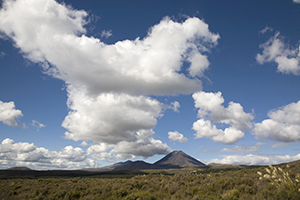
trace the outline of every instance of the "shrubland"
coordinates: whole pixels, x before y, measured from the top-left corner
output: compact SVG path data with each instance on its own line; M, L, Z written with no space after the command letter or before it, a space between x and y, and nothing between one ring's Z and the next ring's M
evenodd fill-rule
M20 178L16 177L4 178L0 179L0 199L103 199L123 199L127 200L136 199L147 199L151 200L158 199L190 199L194 200L201 199L226 199L230 200L239 199L292 199L300 199L300 162L291 163L274 166L217 166L202 168L191 168L168 170L143 170L144 174L140 175L129 176L125 178L116 176L110 177L93 176L87 177L58 177Z

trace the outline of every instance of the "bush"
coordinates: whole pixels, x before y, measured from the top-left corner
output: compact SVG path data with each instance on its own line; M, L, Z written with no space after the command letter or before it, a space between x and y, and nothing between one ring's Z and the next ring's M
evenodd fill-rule
M148 192L143 191L140 191L133 193L129 195L124 199L126 200L156 200L156 199L153 195Z

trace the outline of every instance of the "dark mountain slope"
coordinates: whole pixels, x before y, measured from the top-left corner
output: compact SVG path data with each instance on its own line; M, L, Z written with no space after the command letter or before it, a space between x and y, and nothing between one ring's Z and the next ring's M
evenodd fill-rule
M170 165L177 166L180 168L192 167L201 166L206 166L203 163L188 155L181 151L174 151L169 154L165 156L165 157L158 161L153 164L155 166L166 166Z
M145 162L143 161L133 161L129 160L125 162L124 162L120 165L116 166L114 170L123 169L152 169L153 167L153 165Z

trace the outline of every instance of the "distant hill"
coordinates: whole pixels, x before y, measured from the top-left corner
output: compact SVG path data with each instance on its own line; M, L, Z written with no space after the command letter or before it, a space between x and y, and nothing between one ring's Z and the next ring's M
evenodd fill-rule
M153 169L153 164L148 163L143 161L133 161L129 160L125 162L119 162L112 165L107 166L99 168L87 168L82 170L87 171L96 172L99 171L110 171L114 170L131 169Z
M129 160L125 162L122 162L116 163L112 165L100 168L92 168L84 169L82 170L89 171L108 171L126 169L139 169L137 170L146 169L175 169L191 167L206 166L203 163L188 155L181 151L173 151L164 157L160 160L152 164L142 161L131 161Z
M26 171L30 171L31 169L27 167L13 167L6 170L19 170Z

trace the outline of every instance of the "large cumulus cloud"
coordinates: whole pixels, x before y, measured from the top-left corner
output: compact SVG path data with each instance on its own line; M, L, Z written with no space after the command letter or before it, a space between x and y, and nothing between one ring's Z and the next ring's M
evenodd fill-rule
M30 60L43 63L49 74L62 79L74 86L84 85L89 92L97 94L104 92L122 92L134 94L163 94L190 93L201 88L201 83L196 79L191 79L180 72L184 60L192 63L188 69L190 76L194 77L201 74L208 67L209 63L206 56L200 53L208 51L210 46L216 44L219 36L210 32L207 24L197 18L190 18L182 23L175 22L166 17L158 24L150 28L147 37L140 39L119 41L109 46L96 38L84 36L87 12L75 10L57 3L53 0L41 0L9 1L4 1L1 16L1 31L13 39L15 43Z
M275 109L268 113L269 119L265 119L260 123L256 123L253 132L255 136L266 138L277 141L282 142L296 142L300 141L300 100L296 103L291 103L281 108Z
M157 122L157 118L162 116L165 109L173 107L159 102L152 95L165 95L188 94L202 89L200 78L209 66L207 54L216 43L220 35L210 32L207 23L197 18L188 18L182 22L176 22L167 17L163 18L160 23L150 28L146 37L120 41L109 45L96 38L86 36L87 13L56 2L52 0L5 0L0 15L0 31L13 40L16 47L20 49L24 57L35 63L40 63L45 73L65 81L67 86L69 113L61 125L67 129L64 137L74 140L92 141L94 145L107 146L111 147L100 152L105 158L116 157L122 158L140 156L147 157L157 154L166 154L171 150L167 145L155 139L153 129ZM92 155L100 150L91 146L90 153Z
M198 112L198 116L200 119L193 123L193 129L196 131L195 138L199 138L208 137L214 141L219 142L225 144L231 144L235 143L243 138L245 130L251 130L252 126L252 121L255 117L250 113L245 113L242 106L238 103L233 102L229 102L228 108L221 105L225 102L221 92L214 93L201 91L193 94L193 96L195 103L195 107L199 109ZM224 124L230 127L223 130L218 128L215 124Z

